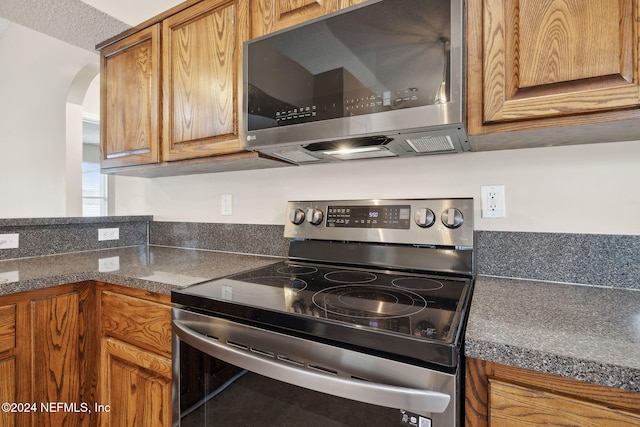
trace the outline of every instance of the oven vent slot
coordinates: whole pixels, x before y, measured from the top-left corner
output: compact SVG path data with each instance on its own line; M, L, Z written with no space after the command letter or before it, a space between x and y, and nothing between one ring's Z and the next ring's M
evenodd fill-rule
M323 367L318 365L313 365L309 364L308 367L311 369L317 370L324 373L336 375L337 377L338 373L338 372L332 369Z
M275 353L264 350L259 349L254 347L251 347L250 351L257 354L271 358L275 358Z
M226 343L230 346L234 347L247 351L249 351L249 346L244 345L239 343L227 340Z
M282 355L278 355L277 358L279 360L289 363L299 366L304 367L305 365L305 363Z

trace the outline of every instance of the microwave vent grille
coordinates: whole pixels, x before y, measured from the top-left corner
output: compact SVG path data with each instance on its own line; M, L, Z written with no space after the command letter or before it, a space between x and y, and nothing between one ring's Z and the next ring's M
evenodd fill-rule
M406 141L413 149L415 151L419 153L437 152L448 151L454 151L455 149L454 145L449 135L442 136L424 136L410 139L406 139Z
M294 149L295 150L290 150L275 152L272 154L274 155L288 161L296 163L315 162L321 160L300 150Z

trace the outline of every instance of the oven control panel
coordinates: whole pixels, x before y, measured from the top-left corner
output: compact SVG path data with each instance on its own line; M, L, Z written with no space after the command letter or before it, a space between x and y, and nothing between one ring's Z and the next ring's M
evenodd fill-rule
M462 247L473 247L473 214L474 210L472 198L453 198L451 199L392 199L325 201L294 201L288 203L285 225L285 237L301 239L353 241L421 245L440 245Z
M348 205L330 205L327 209L326 227L331 227L354 228L377 228L400 229L410 229L410 219L411 205L358 206Z

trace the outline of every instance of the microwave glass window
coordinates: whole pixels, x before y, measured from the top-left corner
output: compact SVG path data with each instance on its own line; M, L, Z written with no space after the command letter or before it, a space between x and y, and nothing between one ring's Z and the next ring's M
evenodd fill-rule
M449 47L451 14L450 2L437 0L387 0L271 36L249 44L247 50L249 64L247 80L248 124L249 131L323 120L423 106L441 102L449 98Z

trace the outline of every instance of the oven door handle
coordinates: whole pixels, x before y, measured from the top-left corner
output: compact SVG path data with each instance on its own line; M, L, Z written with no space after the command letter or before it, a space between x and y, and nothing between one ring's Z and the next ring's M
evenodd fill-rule
M448 394L435 391L415 389L376 383L342 377L328 373L324 373L301 367L295 364L280 360L275 357L259 355L246 350L229 346L221 343L216 339L208 337L190 329L177 319L172 320L175 333L183 342L203 352L223 361L250 371L276 380L352 400L387 407L401 409L421 414L428 413L441 413L445 411L451 399Z

